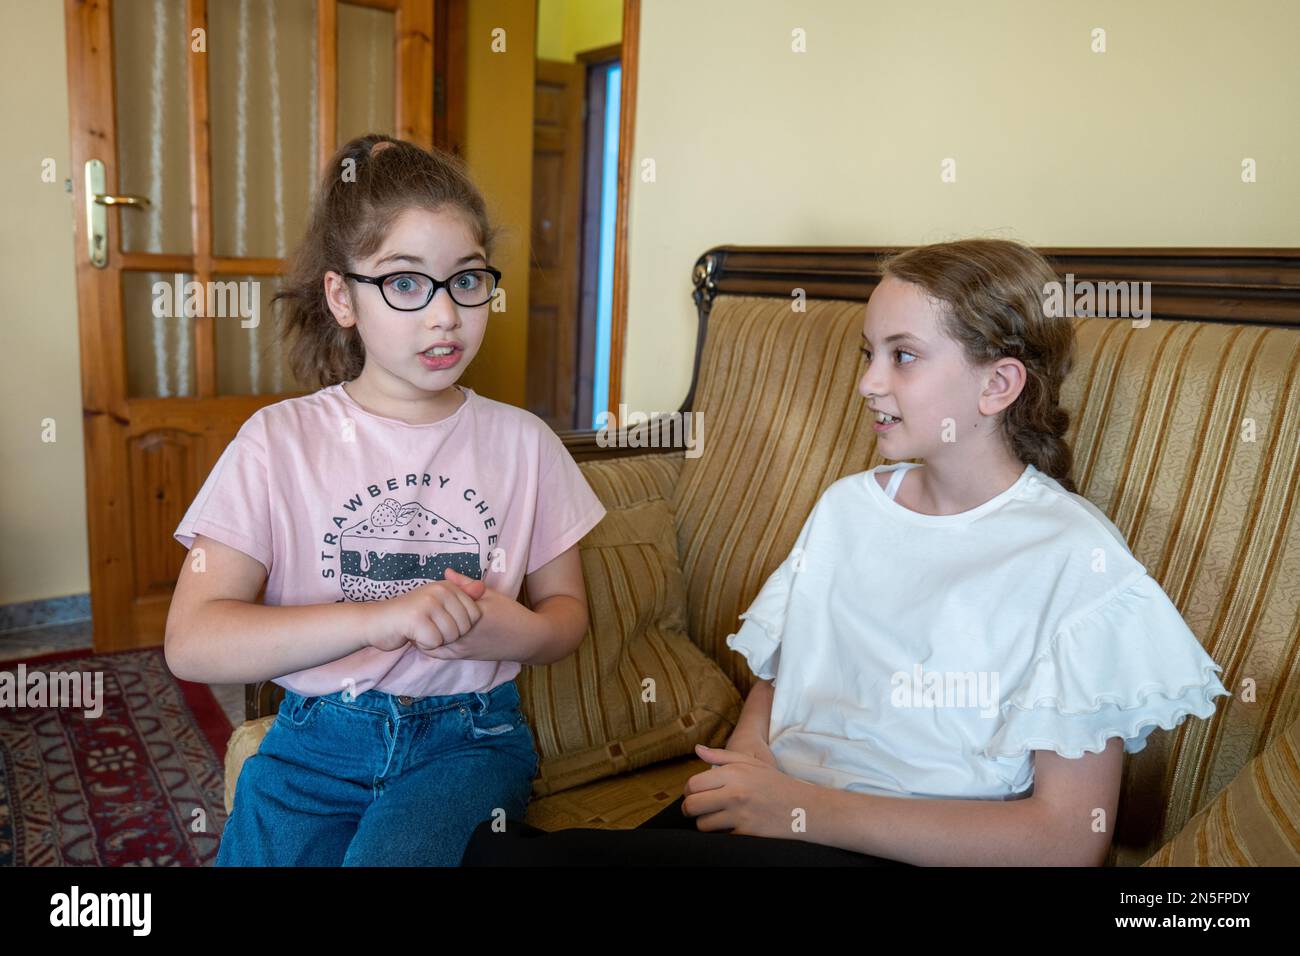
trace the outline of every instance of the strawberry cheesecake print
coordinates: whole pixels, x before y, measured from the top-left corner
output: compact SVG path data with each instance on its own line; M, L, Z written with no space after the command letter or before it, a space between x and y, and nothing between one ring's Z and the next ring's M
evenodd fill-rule
M389 497L375 507L368 518L345 530L341 536L342 587L347 600L366 601L387 599L430 581L444 579L444 571L449 568L474 578L481 577L478 540L446 519L414 502L401 504Z
M321 560L337 566L322 568L323 578L337 578L342 592L341 600L362 602L388 599L432 581L444 580L448 568L475 579L483 577L483 556L479 538L446 515L462 498L478 516L487 516L490 510L471 487L439 499L439 512L425 506L416 496L403 494L396 478L384 483L402 498L391 497L374 484L368 487L372 500L382 498L367 510L363 495L352 497L345 506L352 516L335 516L332 521L338 531L324 535L324 544L336 546L334 551L321 551ZM485 532L496 525L496 518L488 516L482 522ZM489 548L499 537L495 530L485 537ZM407 475L407 484L416 485L417 475ZM428 488L431 476L425 475L423 484ZM443 477L440 488L449 482Z

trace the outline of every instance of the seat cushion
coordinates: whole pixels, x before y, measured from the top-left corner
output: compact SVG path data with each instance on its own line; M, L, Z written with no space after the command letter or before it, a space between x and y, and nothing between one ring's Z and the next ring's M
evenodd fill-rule
M225 757L225 806L228 814L233 810L235 792L239 775L245 761L257 752L263 739L276 719L276 714L246 721L235 728L228 742Z
M1295 722L1252 760L1218 796L1195 816L1181 832L1143 865L1150 866L1300 866L1300 721Z
M635 828L681 796L688 777L709 769L709 765L692 755L648 766L633 772L609 777L552 795L534 798L527 809L525 822L547 831L577 827L607 829Z
M692 755L659 763L628 773L611 776L548 796L533 798L527 810L524 822L545 830L585 827L611 829L634 828L680 797L687 778L708 769L709 765ZM229 741L225 761L225 806L228 813L232 811L237 780L244 761L257 751L263 738L276 718L271 716L245 722L236 728Z
M672 758L692 754L695 744L722 745L737 721L742 703L737 691L718 666L692 643L685 629L685 587L678 564L672 511L667 501L655 491L642 501L621 506L608 502L606 518L579 543L591 625L577 652L550 665L524 667L517 679L522 709L531 723L541 761L533 792L540 797Z

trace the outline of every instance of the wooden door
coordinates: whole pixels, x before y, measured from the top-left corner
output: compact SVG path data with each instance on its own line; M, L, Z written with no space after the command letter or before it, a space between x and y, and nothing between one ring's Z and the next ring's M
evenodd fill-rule
M578 357L578 300L583 192L582 170L585 69L584 65L540 59L536 62L532 216L526 399L528 409L558 430L575 428Z
M292 379L275 334L270 299L305 224L308 199L322 166L343 141L369 131L384 132L428 146L434 145L434 21L447 18L432 0L97 0L65 0L73 177L77 213L76 252L94 649L100 651L161 644L171 592L185 554L171 535L207 474L240 425L259 407L315 388ZM198 314L185 317L185 300L195 291L215 293L194 299Z

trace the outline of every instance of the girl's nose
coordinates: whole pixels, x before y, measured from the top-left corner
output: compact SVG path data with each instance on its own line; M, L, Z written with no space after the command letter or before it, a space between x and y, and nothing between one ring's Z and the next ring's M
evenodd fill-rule
M456 328L460 323L459 312L457 307L445 288L437 290L429 307L426 320L429 327Z
M879 395L885 391L884 383L879 380L880 376L874 372L872 367L868 367L859 379L858 388L859 393L865 398L870 394Z

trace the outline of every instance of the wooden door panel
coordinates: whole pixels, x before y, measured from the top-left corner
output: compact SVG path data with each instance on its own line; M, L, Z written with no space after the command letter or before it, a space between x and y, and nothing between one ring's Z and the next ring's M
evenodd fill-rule
M180 522L189 503L175 493L201 484L209 454L209 441L203 434L177 429L154 429L128 437L127 454L130 476L130 512L132 519L132 543L131 552L135 600L169 597L181 564L185 557L172 538L172 532Z
M557 430L574 428L578 319L578 297L581 238L583 119L586 68L579 64L539 59L536 64L533 159L533 191L529 307L527 407Z
M564 212L563 191L567 185L564 179L563 157L536 150L532 182L533 205L532 210L531 265L539 271L538 280L545 281L550 272L563 260L561 220Z

